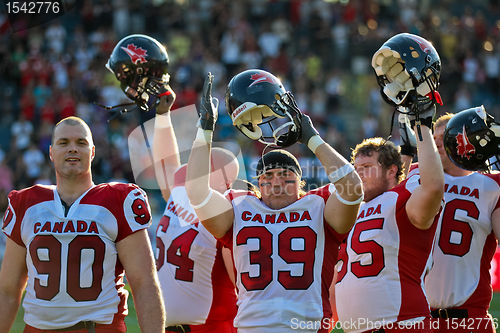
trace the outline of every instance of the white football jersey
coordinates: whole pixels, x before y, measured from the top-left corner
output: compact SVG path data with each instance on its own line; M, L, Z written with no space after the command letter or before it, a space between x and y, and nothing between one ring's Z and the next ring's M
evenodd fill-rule
M492 230L491 217L493 211L500 207L500 173L484 174L476 173L461 177L455 177L445 174L445 191L444 195L445 205L441 213L433 251L433 266L425 280L425 287L430 305L434 308L463 307L470 309L478 309L484 312L488 309L492 297L491 278L489 273L490 263L497 247L497 240Z
M264 328L274 332L290 332L295 327L305 327L307 322L313 321L318 324L325 318L331 318L332 313L328 298L338 252L339 245L345 236L338 235L326 222L323 217L326 200L335 189L333 185L328 185L312 191L285 208L274 210L268 207L254 195L244 191L230 191L225 195L232 203L235 217L233 226L223 239L232 248L235 267L238 292L238 312L234 322L239 332L262 332ZM300 331L317 332L318 328L310 330L305 329Z
M335 291L337 310L340 322L345 332L362 332L370 329L375 325L424 317L429 315L429 308L423 286L423 276L429 270L432 245L437 223L435 221L429 230L421 230L413 226L409 220L405 207L410 196L419 183L419 175L414 175L388 191L361 205L357 220L347 238L346 242L342 243L339 255L338 274Z
M9 205L4 218L3 231L8 237L27 250L26 262L28 271L28 278L23 306L25 311L24 321L31 326L41 329L53 330L71 326L81 321L94 321L98 323L110 324L115 314L124 315L128 313L126 302L128 293L124 288L123 278L124 271L117 255L116 243L137 231L148 227L151 222L150 208L145 193L134 184L108 183L91 187L74 202L66 213L55 186L42 186L38 185L19 191L12 191L9 195Z
M227 320L232 321L236 313L236 293L235 288L229 277L222 258L222 244L215 239L204 227L199 221L189 201L184 185L186 166L176 172L174 186L156 233L156 259L158 274L162 290L166 312L166 326L181 324L199 325L213 320L220 321Z

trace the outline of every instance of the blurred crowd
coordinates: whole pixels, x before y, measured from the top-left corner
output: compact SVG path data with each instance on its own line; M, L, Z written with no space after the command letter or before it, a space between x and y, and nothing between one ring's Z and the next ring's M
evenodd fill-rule
M111 114L95 104L112 105L123 103L126 99L113 75L104 67L115 44L123 37L132 33L149 34L165 44L170 57L171 86L177 94L175 108L198 103L205 72L215 73L215 95L221 101L216 140L238 141L242 147L245 160L249 167L264 147L257 143L251 143L232 127L223 102L227 83L233 75L247 68L263 68L280 77L286 88L293 92L301 109L310 115L323 137L347 158L352 147L363 138L377 135L387 137L390 133L392 109L383 102L370 64L372 55L386 39L399 32L408 32L420 35L433 42L441 57L442 67L440 92L444 102L438 113L454 112L483 103L490 114L500 117L500 1L452 0L335 0L285 1L253 0L240 1L192 0L85 0L73 2L64 0L68 10L60 18L39 26L12 32L5 14L0 15L0 96L0 212L5 209L7 192L37 183L48 184L55 181L48 156L52 127L62 118L73 115L81 117L91 125L97 150L93 168L95 183L115 180L134 182L127 142L128 134L142 122L151 118L153 114L128 113L110 120ZM300 156L306 169L305 177L317 182L322 176L317 165L308 164L308 149L295 144L290 150ZM161 211L160 195L152 194L152 207ZM247 167L251 177L254 171ZM398 140L396 132L392 139Z

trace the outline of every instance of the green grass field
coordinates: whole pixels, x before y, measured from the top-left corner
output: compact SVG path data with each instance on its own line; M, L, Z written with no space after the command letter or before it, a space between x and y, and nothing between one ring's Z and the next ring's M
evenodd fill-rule
M140 333L140 331L134 306L131 297L130 297L128 302L129 306L129 314L126 319L127 326L130 333ZM490 308L490 312L494 318L500 318L500 292L494 294L492 302ZM11 333L21 333L24 327L23 316L23 311L22 307L20 307L14 324L11 330ZM342 332L342 330L333 330L334 333Z

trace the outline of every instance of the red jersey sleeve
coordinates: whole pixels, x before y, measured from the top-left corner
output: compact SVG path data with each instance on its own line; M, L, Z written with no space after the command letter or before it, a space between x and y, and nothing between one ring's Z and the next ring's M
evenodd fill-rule
M100 205L106 208L112 213L116 220L118 231L116 242L120 241L136 231L147 228L151 225L151 212L146 193L135 184L113 183L99 185L97 189L81 200L81 204L89 204Z
M8 206L4 214L2 229L6 236L21 246L25 247L25 245L21 237L21 226L25 215L28 208L43 202L53 200L54 196L53 188L49 186L36 185L29 188L18 191L15 190L10 192L8 196Z

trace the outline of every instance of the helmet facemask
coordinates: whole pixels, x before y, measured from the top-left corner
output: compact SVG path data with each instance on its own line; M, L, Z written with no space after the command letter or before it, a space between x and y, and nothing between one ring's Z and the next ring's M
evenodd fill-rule
M159 98L161 93L165 91L164 86L169 83L169 76L170 75L166 74L160 79L154 77L140 76L136 77L132 85L121 84L122 89L128 98L134 101L134 102L141 111L147 112L150 108L155 107L159 102Z
M120 83L120 86L125 95L133 101L132 103L126 103L114 106L102 106L107 109L110 110L120 107L124 107L118 114L137 109L146 112L150 109L156 107L159 102L160 95L165 91L165 87L169 82L170 77L167 71L169 59L165 47L153 38L145 35L131 35L120 40L114 49L106 65L107 69L112 72Z
M298 140L300 133L300 123L299 116L300 112L290 97L290 91L280 95L276 94L276 99L270 106L266 105L257 105L251 102L245 102L235 109L231 116L233 123L244 135L253 140L257 140L263 144L278 147L286 147L292 145Z

